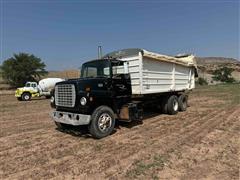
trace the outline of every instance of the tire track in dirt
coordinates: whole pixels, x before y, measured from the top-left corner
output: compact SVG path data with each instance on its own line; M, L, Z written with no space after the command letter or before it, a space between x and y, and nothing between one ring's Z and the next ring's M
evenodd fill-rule
M35 131L27 131L23 133L18 133L11 136L6 136L10 141L14 141L14 136L19 141L24 142L24 137L29 136L29 143L35 148L31 150L27 150L28 145L21 148L15 145L10 154L15 153L19 150L24 152L18 154L17 157L12 157L6 161L16 161L18 165L22 163L26 164L29 161L34 161L23 168L26 169L22 172L14 170L13 174L7 176L8 173L4 173L4 177L13 178L29 177L34 177L35 173L44 177L47 175L54 177L59 177L57 173L64 174L64 169L67 174L73 175L86 174L90 174L101 175L97 177L108 177L112 175L117 175L116 170L118 169L124 172L126 171L126 167L121 164L122 159L127 161L124 163L131 166L131 157L135 154L139 157L144 149L148 151L159 152L158 148L166 145L165 142L172 139L176 141L180 138L179 135L187 131L192 131L193 128L203 124L207 118L214 118L216 114L220 112L220 110L213 109L213 111L208 114L204 115L198 112L196 108L193 107L188 109L189 114L181 114L174 116L161 115L156 117L147 119L143 124L132 128L126 127L122 127L113 135L102 140L94 140L83 137L77 137L75 138L69 134L58 132L54 129L54 125L46 120L51 118L45 116L41 116L44 121L42 121L43 126L47 125L49 127L39 130L40 135ZM27 126L31 126L32 125L29 120L25 121L24 116L19 120ZM47 156L47 162L37 163L39 158ZM63 152L63 157L55 158L58 154L55 152ZM178 123L178 118L184 120L184 123ZM37 102L35 106L33 111L38 111ZM150 145L153 147L148 147L148 142L154 142ZM3 146L9 148L13 147L14 143L9 146ZM35 138L31 139L31 136L38 136ZM30 119L31 116L27 116L26 119ZM69 154L64 152L70 150ZM199 119L200 116L205 116L201 119ZM153 139L148 138L153 135ZM41 138L46 138L46 140L41 140ZM101 172L106 170L106 174ZM36 160L33 155L35 152ZM149 154L145 153L143 157ZM14 165L13 169L18 167ZM6 150L3 155L8 152ZM46 154L48 150L50 154ZM39 127L38 122L36 126ZM63 143L60 141L67 141ZM74 149L73 153L70 151ZM17 117L17 111L15 114ZM101 145L99 149L97 147ZM24 158L22 160L18 158ZM55 172L51 175L54 170ZM4 117L8 119L5 115Z
M1 131L0 134L4 134L2 135L0 135L0 137L15 135L18 131L24 130L30 127L34 128L35 127L46 127L50 125L50 123L42 121L42 122L40 121L42 117L44 117L45 116L41 116L41 117L38 117L34 119L36 120L37 118L37 121L35 121L33 120L29 121L19 122L14 124L15 127L11 126L4 126L1 128L5 129Z
M44 125L40 123L39 126L29 127L25 127L22 129L18 128L14 129L10 129L6 132L5 130L5 132L1 132L0 136L3 138L3 137L12 136L13 132L15 134L13 135L21 134L31 131L35 131L39 129L43 129L52 127L52 125L44 126L42 126Z
M169 149L170 150L175 148L178 147L183 144L190 145L194 142L197 141L202 137L208 133L212 130L223 121L224 116L222 115L228 115L228 113L236 113L237 109L238 108L233 108L235 109L230 110L230 112L228 111L224 111L220 113L214 117L213 117L202 124L200 124L202 125L197 127L199 128L193 128L193 131L191 131L186 135L181 137L181 141L180 141L176 143L170 143L170 146L166 149ZM232 119L227 119L225 122L226 122ZM191 142L190 144L187 142Z
M10 115L8 112L8 114L4 116L3 114L1 117L1 123L10 123L8 122L12 120L14 121L18 118L30 117L35 115L47 113L50 114L51 112L51 110L49 109L45 110L42 110L39 112L40 111L36 112L27 112L25 115L24 112L18 113L20 112L16 113L16 115L10 113ZM14 118L11 117L13 116Z
M111 149L107 148L106 147L106 151L100 153L105 154L111 155L109 154L114 154L115 151L116 153L117 148L116 150L116 146L113 146L115 147ZM132 154L136 154L138 150L138 147L131 147L133 148L130 152L128 156L125 155L124 157L125 159L129 159L130 156L132 156ZM89 162L88 164L91 164L91 162L95 161L93 162L96 163L96 160L93 160L95 158L93 157L87 156L87 158L85 158L83 162ZM70 170L72 166L72 168L73 168L77 166L78 162L77 164L73 163L75 164L70 165ZM99 160L97 162L101 162L107 157L104 157ZM123 156L119 156L121 157L118 157L119 160L120 158L122 162ZM140 143L139 148L141 148L143 144L141 144ZM82 169L89 169L86 167L84 168ZM70 159L67 160L70 161L71 161L71 157ZM216 112L214 113L218 114L218 112ZM139 154L138 154L135 156L139 156ZM119 162L117 161L114 164ZM121 152L121 147L120 150ZM112 138L114 138L113 136ZM137 144L139 144L138 142ZM72 158L74 158L73 156ZM90 162L89 161L90 159Z
M161 120L159 119L162 117L156 116L158 117L151 118L147 120L146 121L147 124L143 123L145 124L140 127L137 127L136 130L137 132L139 128L140 129L141 129L146 126L149 127L149 124L154 124L154 126L158 125L155 123L158 122L160 123ZM129 129L125 128L125 129L120 128L122 129L118 130L120 134L126 135L127 134L126 131L130 132L131 133L136 133L131 130L133 129ZM115 139L116 138L113 134L113 138ZM11 135L14 136L16 136L16 134ZM22 134L22 136L25 136L25 134ZM193 119L192 119L193 121L195 120ZM17 135L18 137L20 136L18 135ZM161 119L164 120L166 119ZM153 120L155 121L150 121ZM53 131L55 131L54 129Z
M35 117L34 118L30 118L31 116L21 116L14 119L16 122L8 121L10 120L5 120L5 122L2 127L1 125L2 130L0 132L0 137L12 136L16 136L17 134L25 132L27 129L32 128L35 130L36 130L36 128L49 126L49 124L47 120L45 120L49 118L48 117L46 113L36 113L38 114L32 114L33 117L35 115ZM28 126L25 124L30 124L33 126ZM51 121L50 117L49 120Z
M148 132L143 128L140 129L144 132ZM127 138L127 141L132 140L127 137L126 139L125 137L125 141ZM135 141L137 140L136 139L133 140L138 144L140 143ZM129 153L129 156L133 155L131 154L133 153ZM115 137L114 136L110 137L115 139ZM140 151L136 148L135 147L136 151ZM107 152L108 154L109 152L109 148ZM130 133L134 133L136 132L132 132ZM115 151L115 149L112 150ZM125 157L128 158L128 156ZM125 132L124 135L126 134ZM111 150L110 153L111 155ZM106 153L105 151L104 153ZM155 118L154 117L154 119L155 119ZM155 123L155 125L156 125L156 124ZM148 127L148 126L147 125L147 127ZM139 134L139 133L138 132L138 134ZM147 136L146 135L146 137L147 137ZM142 141L142 143L143 143L143 142ZM128 148L128 150L129 150L129 149ZM122 157L121 156L121 158L122 158Z
M130 155L132 158L133 154L131 152L128 156L122 157L117 158L122 160L121 161L124 159L129 159ZM135 148L135 150L138 151L134 153L135 156L139 156L139 153L138 155L139 151L142 151L137 148ZM108 155L108 152L104 152L107 153ZM119 163L118 161L117 163ZM144 130L144 132L145 132L145 131Z
M239 156L239 152L238 152L240 145L239 141L237 140L239 136L239 131L236 131L235 127L239 127L240 115L240 106L231 114L227 114L223 117L223 121L220 123L210 132L204 137L203 136L201 142L197 143L191 142L182 147L178 148L178 152L182 152L181 155L183 159L187 157L188 161L182 161L176 163L172 163L171 168L175 171L184 171L184 173L178 178L182 179L186 179L190 177L194 179L199 179L203 177L203 173L206 180L210 177L215 176L215 179L238 179L239 175L239 166L236 160ZM227 163L226 161L222 158L227 158ZM213 161L208 162L210 158ZM190 150L190 154L186 153ZM221 171L225 168L225 172ZM170 161L174 162L173 160Z
M53 147L50 149L55 149L57 147ZM117 148L113 149L113 151L117 150L115 149ZM109 146L111 144L106 145ZM91 156L90 159L92 159ZM73 144L73 146L74 146L74 145ZM68 148L69 148L69 147L68 146ZM48 148L48 150L49 150L49 149ZM86 162L86 161L85 160L85 162Z
M73 140L65 142L65 144L63 143L59 143L64 138L60 137L58 138L52 137L52 141L41 142L43 143L38 145L41 145L39 146L30 148L25 151L24 152L24 156L19 149L15 149L17 150L14 156L15 157L8 157L8 159L4 158L9 162L14 162L14 164L13 164L5 170L5 175L17 174L22 171L27 171L27 170L32 168L36 168L36 162L37 164L40 157L41 161L46 161L43 163L48 163L48 161L51 161L55 153L57 156L56 152L60 152L65 149L69 152L69 148L71 150L76 150L87 151L87 145L89 145L89 141L82 141L80 142L75 139L75 143ZM65 155L64 157L59 157L59 160L56 162L58 163L65 159ZM44 142L45 144L49 144L52 146L44 146ZM23 164L23 166L18 167L19 163ZM40 161L39 166L43 165ZM69 156L73 159L75 157L73 156ZM15 152L7 152L11 154ZM70 146L66 144L68 144L69 142ZM17 162L20 160L18 164ZM56 149L55 151L53 150Z
M115 152L116 151L116 147L114 147L111 151L109 148L105 148L108 150L105 152L101 152L105 154L106 153L110 154ZM135 146L132 151L133 152L128 154L130 155L129 156L131 156L131 154L135 152L137 152L135 151L137 150ZM87 157L89 158L85 160L91 160L92 157ZM160 117L155 117L157 118L153 118L153 119L157 119ZM103 161L102 160L101 158L99 162ZM140 148L142 144L140 144L139 146ZM54 145L52 148L56 148ZM127 156L124 158L128 158L128 156ZM154 126L156 125L155 123ZM108 143L107 146L109 145ZM47 149L50 150L52 149ZM145 130L144 132L146 132ZM125 133L124 131L123 133ZM113 136L112 138L114 138ZM69 146L68 148L70 148ZM74 158L73 156L72 158Z
M187 145L190 145L194 143L194 139L195 141L199 141L203 136L204 138L204 135L208 133L215 127L220 124L224 122L226 123L232 120L235 115L238 114L239 114L240 108L236 107L235 107L232 113L232 109L230 114L226 113L225 112L225 116L221 117L215 121L213 121L209 124L206 124L204 127L206 128L199 129L196 134L192 140L188 141ZM226 118L226 120L223 119ZM228 117L225 117L226 116Z
M196 139L195 136L200 132L207 127L208 127L208 131L209 130L215 127L219 122L219 120L218 119L216 123L212 123L219 117L226 114L226 111L222 111L222 112L216 114L216 115L204 122L194 130L193 131L185 132L181 133L177 139L172 139L162 150L161 154L167 154L173 151L173 150L186 143L191 139ZM114 172L114 169L118 169L117 168L118 165L112 166L110 170L109 168L106 172L107 176L114 176L122 174L125 174L128 169L132 166L132 162L134 162L134 159L137 159L137 157L145 157L149 154L143 150L141 151L138 152L138 153L131 156L127 157L127 159L121 159L121 166L124 167L125 167L123 171L122 170L120 174L118 173L108 174L108 172ZM152 144L152 148L158 149L156 148L161 148L162 144L157 143L153 143L155 144ZM210 122L210 126L208 125ZM231 110L230 113L232 112Z
M135 135L139 135L139 133L137 133L140 129L141 133L142 134L146 134L144 135L151 133L153 129L156 129L156 127L161 127L161 125L165 127L164 128L169 129L172 125L175 129L177 128L181 128L183 124L181 123L177 123L179 122L179 116L171 116L165 115L162 118L161 115L156 117L144 120L144 124L140 126L132 128L125 130L124 128L124 133L120 132L119 133L115 135L115 133L111 138L117 139L115 138L124 139L124 137L128 140L129 138L134 136ZM185 124L187 121L188 125L190 123L194 123L199 122L194 120L199 120L199 117L194 116L194 118L190 118L188 115L186 120L185 118ZM220 112L220 110L215 110L204 116L204 120L206 118L210 118L211 116L215 116L216 114ZM168 123L168 127L166 128L166 122ZM182 118L184 118L184 116L180 116ZM192 124L190 124L189 129L191 125ZM121 131L123 129L119 130Z

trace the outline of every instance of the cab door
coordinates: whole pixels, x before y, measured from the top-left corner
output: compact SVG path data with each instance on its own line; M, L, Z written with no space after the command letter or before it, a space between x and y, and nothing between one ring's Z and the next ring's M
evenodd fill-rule
M31 85L31 90L35 93L39 92L38 91L37 83L36 82L32 82Z
M131 84L130 75L126 70L126 66L125 66L123 61L117 61L113 63L112 64L112 83L116 98L117 97L119 97L130 96L132 92L131 88Z

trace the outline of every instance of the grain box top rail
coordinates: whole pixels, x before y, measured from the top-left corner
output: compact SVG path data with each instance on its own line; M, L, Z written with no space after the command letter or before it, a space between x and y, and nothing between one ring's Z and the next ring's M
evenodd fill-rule
M185 66L192 66L196 68L197 68L196 62L194 57L193 55L177 56L172 56L164 55L157 53L148 51L144 49L136 48L131 48L127 49L124 49L112 52L105 55L104 58L110 57L111 58L118 58L120 59L126 57L136 56L141 52L143 57L146 57L155 60L161 61L170 62L178 64Z

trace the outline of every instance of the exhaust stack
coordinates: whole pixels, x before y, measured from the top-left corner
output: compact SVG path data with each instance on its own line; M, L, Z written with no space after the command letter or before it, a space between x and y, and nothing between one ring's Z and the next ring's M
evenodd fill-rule
M98 46L98 59L101 59L102 57L102 46Z

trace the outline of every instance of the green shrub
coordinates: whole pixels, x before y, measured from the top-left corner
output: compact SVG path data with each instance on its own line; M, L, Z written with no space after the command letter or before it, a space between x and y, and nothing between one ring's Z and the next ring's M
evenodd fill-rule
M234 83L235 81L235 80L232 76L233 69L228 67L222 67L218 69L217 69L213 72L213 76L212 78L213 80L222 82L227 83Z
M197 84L202 85L208 85L208 84L207 80L201 77L199 77L196 82Z

